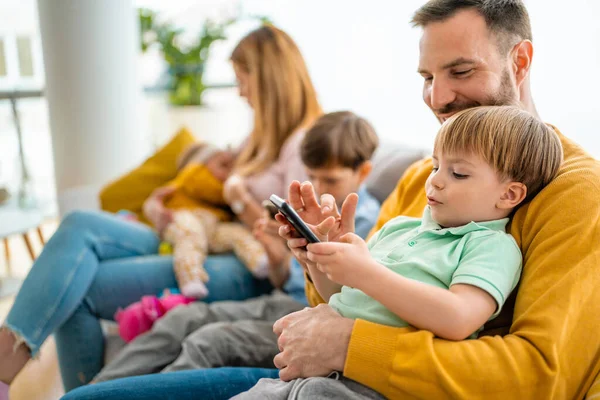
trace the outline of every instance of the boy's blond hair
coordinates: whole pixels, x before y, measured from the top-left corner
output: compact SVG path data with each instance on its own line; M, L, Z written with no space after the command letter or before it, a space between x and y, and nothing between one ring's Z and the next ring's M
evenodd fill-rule
M305 166L312 169L340 166L355 169L365 162L370 160L379 143L377 135L369 122L350 111L340 111L326 114L319 118L307 132L300 147L301 158Z
M501 179L523 183L527 188L527 195L524 201L529 201L556 177L563 158L563 152L559 137L551 128L526 111L513 106L486 106L468 109L458 113L443 124L435 140L434 153L440 152L454 154L468 153L478 155L496 171Z

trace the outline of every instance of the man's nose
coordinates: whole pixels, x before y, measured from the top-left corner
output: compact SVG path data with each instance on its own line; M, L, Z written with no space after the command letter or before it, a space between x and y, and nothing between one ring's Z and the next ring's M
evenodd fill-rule
M447 81L440 78L434 79L432 85L430 89L430 99L431 107L435 110L440 110L452 103L456 100L456 94L449 83Z

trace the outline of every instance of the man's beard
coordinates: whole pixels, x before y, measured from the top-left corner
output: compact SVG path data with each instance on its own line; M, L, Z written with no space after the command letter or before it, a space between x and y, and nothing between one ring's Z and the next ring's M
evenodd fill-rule
M456 101L451 103L440 109L435 110L435 114L451 114L470 108L481 106L517 105L517 95L512 84L508 70L505 70L502 75L502 79L501 84L497 92L489 95L483 102L471 101L464 102Z

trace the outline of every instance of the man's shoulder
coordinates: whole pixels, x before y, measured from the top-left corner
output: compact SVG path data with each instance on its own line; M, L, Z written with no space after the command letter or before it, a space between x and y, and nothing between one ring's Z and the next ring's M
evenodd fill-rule
M519 209L513 219L513 225L519 229L529 224L530 229L518 233L511 229L511 233L524 234L538 229L549 228L554 232L567 228L572 229L588 229L594 226L600 226L600 222L597 218L600 212L600 163L575 143L558 132L563 146L564 160L555 179L551 182L530 202Z
M564 160L555 179L547 187L549 194L561 192L567 189L579 193L582 199L588 199L595 203L600 204L597 200L600 195L600 161L596 159L589 154L578 145L563 135L559 133L564 153Z

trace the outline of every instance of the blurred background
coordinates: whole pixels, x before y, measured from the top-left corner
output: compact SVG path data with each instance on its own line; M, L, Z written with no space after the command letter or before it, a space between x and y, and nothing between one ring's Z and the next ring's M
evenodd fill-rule
M412 12L423 2L418 0L392 1L241 0L163 1L158 0L64 1L51 5L49 0L0 0L0 90L4 95L0 105L0 185L16 195L25 186L27 203L34 203L49 214L57 213L57 188L62 211L79 206L94 207L96 189L139 163L184 124L198 137L221 145L236 144L248 133L252 115L246 103L238 97L233 72L228 60L231 49L241 37L260 23L259 17L266 18L287 31L295 39L303 53L325 111L348 109L368 117L384 140L398 142L414 147L429 148L439 126L420 98L422 81L417 72L419 31L408 24ZM560 1L528 0L536 50L532 75L533 91L540 115L583 146L596 157L600 157L600 31L600 2L589 0L571 0L568 8ZM64 119L71 115L84 126L97 119L100 126L78 142L62 132L52 132L48 118L49 100L45 93L47 75L60 92L87 90L96 97L81 104L58 104L57 113ZM184 66L168 65L164 43L152 43L160 30L182 31L175 43L179 50L192 48L203 36L220 35L209 47L210 52ZM29 92L30 97L16 99L21 131L24 163L21 163L17 131L9 97L13 91ZM166 90L174 75L202 73L177 96ZM125 82L128 98L107 102L117 93L115 87L97 88L106 82ZM107 165L100 171L77 168L78 163L100 157ZM201 93L201 103L184 92L199 81L207 89ZM82 56L75 56L63 46L80 46ZM140 36L138 24L141 19L147 32ZM138 14L139 8L153 10L153 14ZM141 39L151 45L142 53ZM65 30L80 39L64 38ZM45 61L41 39L47 41ZM68 126L59 120L54 127ZM204 27L212 21L212 31ZM44 74L44 64L52 68ZM23 165L27 174L24 186ZM72 67L56 69L67 63Z

